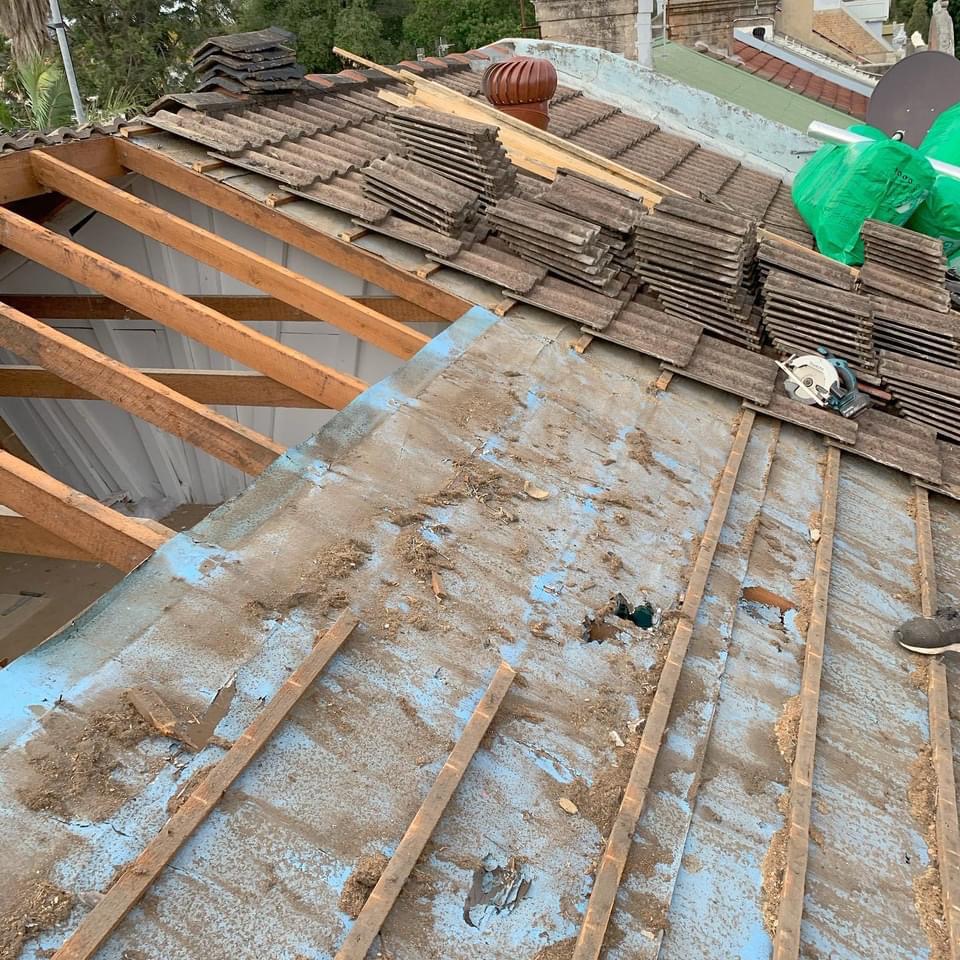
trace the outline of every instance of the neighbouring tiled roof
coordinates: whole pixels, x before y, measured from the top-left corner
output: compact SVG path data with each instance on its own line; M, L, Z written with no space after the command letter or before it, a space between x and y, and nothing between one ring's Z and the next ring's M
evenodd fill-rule
M865 119L868 102L868 97L742 42L735 41L733 51L736 59L730 57L726 61L750 73L860 120ZM718 54L708 51L711 55L719 58Z
M883 60L889 57L891 51L880 41L856 18L842 8L815 11L813 15L813 32L858 58L869 61L874 60Z

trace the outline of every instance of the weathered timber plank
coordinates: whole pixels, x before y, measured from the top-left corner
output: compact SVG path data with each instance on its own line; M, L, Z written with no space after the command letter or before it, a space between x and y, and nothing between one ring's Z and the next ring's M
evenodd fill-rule
M147 525L135 519L127 517L79 492L5 451L0 451L0 503L58 537L80 548L101 562L105 562L124 572L129 572L145 560L174 533L156 525Z
M184 440L249 475L258 475L282 453L284 448L267 437L226 417L71 337L0 302L0 344L21 357L39 364L44 368L96 396Z
M363 907L334 960L363 960L423 851L515 677L515 672L507 663L502 662L459 739Z
M599 865L587 909L571 960L595 960L599 957L636 826L645 804L655 764L666 729L681 670L732 496L755 416L751 410L743 410L738 429L724 468L685 594L680 616L645 724L642 737L620 807Z
M181 847L219 802L222 797L266 743L357 625L358 621L351 612L345 611L327 632L320 636L312 650L280 687L271 699L224 756L212 769L133 862L129 865L55 954L52 960L87 960L94 955L163 870Z

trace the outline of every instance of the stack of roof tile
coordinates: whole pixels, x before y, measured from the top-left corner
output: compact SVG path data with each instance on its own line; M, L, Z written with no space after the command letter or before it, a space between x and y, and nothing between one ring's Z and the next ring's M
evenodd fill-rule
M703 333L703 327L693 322L674 317L666 313L657 301L640 294L633 301L626 303L618 315L605 327L599 328L583 325L581 330L681 368L689 362Z
M880 361L880 370L883 380L893 394L895 406L907 419L933 427L939 434L960 443L960 373L957 369L889 352L883 350Z
M363 195L414 223L451 237L459 236L475 224L479 211L479 193L438 175L435 171L414 160L390 154L386 158L374 160L363 169Z
M763 325L774 345L784 353L813 353L821 346L849 362L860 374L869 376L875 373L877 362L873 337L873 303L868 297L845 291L841 293L837 287L809 280L779 271L770 271L764 285Z
M514 290L504 290L505 294L513 299L532 304L550 312L596 331L606 330L619 314L623 306L619 300L548 275L525 293Z
M295 62L295 50L290 45L296 41L296 35L275 27L263 30L209 38L192 53L192 63L197 82L197 90L221 89L236 93L270 93L299 90L305 73L304 68Z
M794 275L852 292L856 290L856 274L850 267L828 258L810 249L800 247L796 244L768 234L760 240L757 255L760 279L765 282L768 274L773 270Z
M604 184L585 175L561 169L554 181L541 192L539 200L556 209L599 225L601 242L610 248L613 262L628 277L635 272L634 233L643 208L641 198L637 195Z
M760 349L759 320L754 309L756 298L756 224L752 221L733 214L715 205L678 197L668 197L659 202L653 213L640 217L635 236L635 251L638 275L670 314L699 323L717 335L753 350Z
M510 252L498 238L493 237L483 242L474 243L469 249L464 249L452 257L428 253L429 258L461 272L487 281L516 294L525 295L539 282L545 279L547 274L546 268L525 261Z
M485 203L490 203L514 191L516 184L516 169L498 140L498 127L422 108L401 108L390 114L389 122L400 141L404 144L406 154L420 163L435 170L443 176L479 193Z
M953 315L923 309L886 298L874 298L874 338L877 348L910 357L955 368L960 367L960 325Z
M946 287L947 264L941 241L910 230L871 219L865 223L862 231L865 253L865 262L860 274L862 289L866 294L887 296L935 311L944 312L950 309L950 295Z
M599 225L554 208L541 201L531 201L515 197L507 197L488 208L487 217L491 226L511 250L524 259L543 265L556 275L572 283L614 296L622 291L625 281L612 261L612 250L601 239L601 229Z

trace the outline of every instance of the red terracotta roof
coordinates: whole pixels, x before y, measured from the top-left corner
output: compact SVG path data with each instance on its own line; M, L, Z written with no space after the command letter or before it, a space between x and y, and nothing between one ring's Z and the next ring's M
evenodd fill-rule
M739 68L767 80L861 120L865 119L868 101L867 97L803 69L740 41L735 41L733 53L743 62L736 64Z

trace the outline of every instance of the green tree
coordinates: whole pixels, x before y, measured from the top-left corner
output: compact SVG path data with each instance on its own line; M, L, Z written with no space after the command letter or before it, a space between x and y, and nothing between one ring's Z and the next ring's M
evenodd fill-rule
M74 120L71 99L63 70L59 62L48 61L38 54L18 64L15 79L7 98L0 102L0 129L9 132L25 129L43 132L71 124Z
M517 36L520 29L519 0L342 0L246 0L240 19L242 29L258 29L275 24L298 34L298 60L311 71L333 72L343 67L331 48L336 45L380 62L389 63L414 56L418 47L433 56L441 39L453 50L469 49L509 36ZM533 23L535 18L531 0L523 0L526 4L526 22Z
M369 0L351 0L348 4L339 10L335 23L334 34L335 45L341 48L379 62L394 62L407 54L401 52L401 46L385 38L383 21L375 9L370 8Z
M505 37L520 35L520 13L518 0L415 0L414 9L404 20L405 38L415 47L423 48L428 55L433 55L441 38L453 50L461 51L478 47ZM532 23L534 19L532 7L528 2L527 22Z
M189 63L191 51L207 37L235 30L235 0L178 0L174 3L157 0L61 0L62 11L69 28L70 42L81 91L85 97L106 97L110 91L126 91L147 102L165 92L192 87L193 79Z
M908 37L912 37L914 32L919 32L925 41L928 37L931 18L927 3L927 0L914 0L914 2L910 16L906 24L906 30Z

